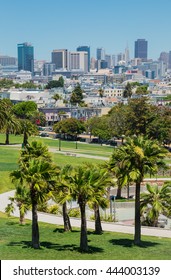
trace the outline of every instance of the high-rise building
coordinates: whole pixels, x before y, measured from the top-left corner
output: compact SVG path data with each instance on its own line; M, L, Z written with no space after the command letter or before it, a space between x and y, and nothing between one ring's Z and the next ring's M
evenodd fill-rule
M52 51L52 63L55 64L56 69L64 70L68 70L68 50L66 49L57 49Z
M169 59L168 68L171 69L171 51L169 51Z
M74 70L83 71L85 73L89 72L88 71L88 53L86 52L80 51L82 52L70 52L69 58L70 64L69 62L70 68L70 70Z
M43 68L43 75L46 76L51 76L54 71L55 73L55 68L56 68L55 64L51 63L44 63Z
M22 70L29 71L33 73L34 71L34 49L32 45L28 43L24 42L26 43L19 44L17 45L18 49L18 71Z
M106 54L105 56L105 60L107 63L107 68L111 68L112 66L112 59L111 55Z
M141 58L144 61L148 60L147 59L148 43L145 39L137 39L137 41L135 41L135 56L133 57L137 58Z
M0 65L5 66L13 65L17 65L17 58L8 56L2 56L1 54L0 59Z
M90 54L90 47L88 46L79 46L77 49L78 52L83 51L83 52L87 52L88 54L88 73L90 70L90 61L91 63L90 59L91 61Z
M97 48L96 52L96 56L97 60L105 60L105 50L102 48Z
M128 63L130 60L129 54L129 50L128 45L125 49L125 62L127 66L128 64Z
M158 60L163 62L167 65L165 66L168 66L169 58L169 53L167 52L162 52L161 51L160 56Z

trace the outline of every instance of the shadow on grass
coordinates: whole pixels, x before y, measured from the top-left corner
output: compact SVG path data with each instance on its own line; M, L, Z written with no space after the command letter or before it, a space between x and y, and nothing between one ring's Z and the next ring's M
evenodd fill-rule
M81 231L78 230L66 231L65 232L63 228L55 228L57 229L53 230L54 233L58 232L56 233L68 233L66 232L70 233L68 232L76 233L77 231L77 233Z
M157 242L145 241L141 241L140 245L135 245L133 240L127 239L113 239L108 241L110 242L110 243L115 246L129 247L133 247L135 246L144 248L153 247L159 244Z
M40 249L38 250L43 250L44 248L52 250L61 251L70 251L82 253L84 252L81 252L79 246L78 246L74 244L67 244L63 245L55 243L49 242L41 242L40 245ZM23 241L19 242L11 242L6 246L19 246L23 248L32 248L32 245L30 241ZM104 250L101 248L93 246L89 246L89 248L88 252L85 253L89 254L102 253Z
M7 146L17 145L21 145L21 143L11 143L7 144L3 143L0 143L0 146L5 146L9 147Z

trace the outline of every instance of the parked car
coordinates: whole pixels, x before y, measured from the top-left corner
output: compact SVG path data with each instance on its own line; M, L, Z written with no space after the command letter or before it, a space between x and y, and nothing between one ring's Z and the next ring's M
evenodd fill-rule
M49 134L47 133L40 133L39 136L44 137L49 137Z

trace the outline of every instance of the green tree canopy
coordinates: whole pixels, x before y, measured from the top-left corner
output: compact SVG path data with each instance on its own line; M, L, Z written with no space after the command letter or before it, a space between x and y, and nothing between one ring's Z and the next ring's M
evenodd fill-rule
M48 82L48 84L44 87L47 89L56 88L60 87L64 87L64 80L62 76L57 80L53 80Z
M73 91L72 92L70 100L70 103L73 105L79 104L78 105L82 106L84 105L83 98L83 90L82 90L80 85L78 82L77 84Z
M83 121L78 120L74 118L67 118L69 119L64 119L54 125L53 130L57 133L61 133L70 135L74 135L82 133L84 130L85 132L85 126Z
M109 122L109 117L107 116L103 116L101 117L94 117L88 120L86 124L87 130L93 135L99 137L99 139L103 140L107 140L111 138L112 133L111 132L111 128Z
M37 109L37 104L33 101L25 101L18 103L13 106L13 111L17 117L21 118L23 119L28 118L29 114L30 114L36 111Z
M109 167L116 177L119 182L121 186L127 185L127 183L134 182L136 186L135 197L135 228L134 243L139 245L141 240L141 233L140 210L140 192L141 184L146 174L150 174L152 175L156 174L160 166L165 166L164 159L167 153L166 149L159 146L158 141L150 140L142 136L135 137L130 138L130 137L126 138L126 142L118 148L114 150L111 158L109 162Z

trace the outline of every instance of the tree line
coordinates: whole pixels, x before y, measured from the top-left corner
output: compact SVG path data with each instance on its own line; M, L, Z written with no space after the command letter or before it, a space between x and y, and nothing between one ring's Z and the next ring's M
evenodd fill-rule
M23 134L23 145L26 145L28 142L28 138L29 136L35 134L35 136L38 132L38 125L45 125L46 121L45 116L44 114L38 111L36 103L32 101L24 101L14 105L13 104L10 100L11 99L3 99L1 100L0 101L0 130L2 134L2 132L6 134L5 144L8 145L10 141L9 140L10 134Z

